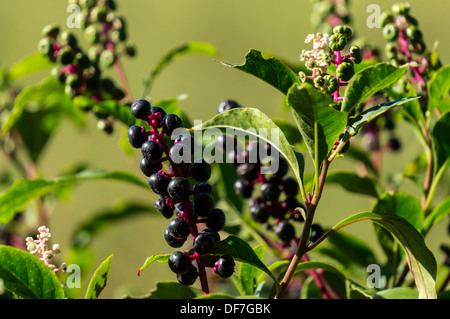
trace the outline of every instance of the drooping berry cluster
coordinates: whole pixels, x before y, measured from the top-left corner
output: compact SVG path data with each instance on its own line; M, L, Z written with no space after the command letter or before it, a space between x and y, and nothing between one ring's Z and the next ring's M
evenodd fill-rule
M273 229L281 241L287 246L295 237L295 228L291 223L295 221L300 222L304 220L302 214L297 208L306 212L306 208L297 199L297 195L299 191L299 185L295 179L287 176L289 169L289 165L285 158L278 153L269 143L263 142L247 142L243 148L236 137L222 135L217 140L217 149L223 152L227 163L231 163L235 166L239 179L235 181L234 188L237 194L246 199L249 199L250 215L257 223L266 224L268 229ZM275 160L278 164L278 169L268 174L262 174L262 167ZM225 105L232 105L236 107L241 107L236 101L230 100L226 100L219 105L219 113L226 111L231 108L223 107Z
M344 26L337 26L333 29L333 33L331 36L326 33L309 34L306 38L304 43L313 43L313 50L303 50L300 57L300 61L305 61L305 67L313 73L308 76L303 72L299 72L299 78L303 83L307 79L311 79L315 87L323 91L324 93L332 95L336 105L333 106L338 108L339 104L343 99L340 93L340 88L347 85L348 82L354 74L354 64L360 64L363 58L361 49L357 45L352 45L345 56L343 51L352 35L351 28ZM328 67L332 64L336 64L336 73L333 75L328 73Z
M311 22L314 28L320 32L325 33L329 33L336 25L351 24L351 19L350 15L348 11L348 4L349 0L338 1L332 0L312 0L312 9Z
M150 129L136 125L130 127L128 133L129 142L133 147L141 149L142 157L140 164L141 171L149 178L148 183L151 190L160 196L156 201L154 207L167 219L171 219L175 213L175 217L170 222L164 233L164 237L168 245L174 248L181 248L190 235L193 239L193 251L176 251L171 254L168 262L171 270L176 273L179 282L186 285L192 285L198 276L204 272L204 267L212 267L218 275L224 278L229 277L234 271L234 260L229 256L209 256L214 252L215 243L220 240L219 231L225 226L225 213L220 209L215 207L215 201L211 194L213 190L211 185L207 182L212 174L210 164L201 158L195 159L197 144L192 135L183 129L183 120L175 114L167 114L161 107L153 106L146 100L137 100L130 106L133 116L146 122ZM168 136L175 142L169 147ZM206 225L200 232L197 226L201 224ZM163 169L163 163L168 163L167 170ZM194 266L193 261L197 262L197 267Z
M132 42L124 44L127 36L124 18L115 15L116 4L113 0L103 1L87 0L71 1L81 7L81 24L84 30L85 37L92 46L87 50L83 50L78 39L75 34L69 31L61 32L60 27L54 24L45 26L42 31L43 36L38 45L38 51L49 58L56 65L52 71L52 75L65 86L65 93L72 97L82 95L90 98L94 102L80 105L83 111L92 111L99 120L98 124L106 133L111 133L113 129L113 120L100 108L94 104L107 100L122 101L126 96L126 92L110 78L102 75L102 69L108 68L115 64L122 55L134 56L137 52Z

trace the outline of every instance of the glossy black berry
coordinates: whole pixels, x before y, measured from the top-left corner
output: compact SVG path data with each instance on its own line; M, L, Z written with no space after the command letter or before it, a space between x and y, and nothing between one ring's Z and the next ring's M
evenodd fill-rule
M280 156L279 158L278 156L278 168L275 172L275 175L280 178L284 177L287 173L289 169L289 165L286 159L285 158Z
M220 236L218 232L219 231L216 231L210 228L206 228L202 230L201 233L207 233L213 236L215 242L221 241L220 240Z
M143 119L149 116L149 115L151 111L151 103L144 99L140 99L132 103L131 108L131 112L134 117L138 119Z
M294 178L290 177L289 177L282 181L282 183L283 189L286 195L297 195L299 188L298 182Z
M192 263L189 257L184 253L180 251L176 251L171 254L169 258L168 263L169 266L172 271L173 272L177 274L183 274L187 273L190 268L192 267Z
M169 205L167 205L166 200L164 197L161 197L156 200L154 205L155 209L163 215L166 219L170 219L173 216L174 212L173 208Z
M212 186L208 183L207 182L203 182L201 183L195 184L193 188L193 195L195 196L202 193L212 194L213 190Z
M229 99L220 103L220 104L218 107L218 113L222 113L231 109L243 107L241 105L234 100Z
M154 192L159 195L164 196L162 195L167 195L167 187L170 181L170 179L163 175L158 173L157 173L150 175L148 182L149 186L153 192Z
M161 120L165 118L167 114L166 113L161 107L156 106L152 106L151 109L151 113L155 114L159 113L160 114L160 118Z
M194 241L193 246L194 251L201 255L210 254L213 250L216 242L214 237L212 234L205 232L201 233L200 233L195 237Z
M261 185L261 195L264 201L271 202L278 200L279 197L281 193L280 185L277 183L274 183L268 182Z
M169 229L166 228L164 235L165 240L168 245L174 248L179 248L183 246L186 240L186 238L183 238L179 239L174 236L170 233Z
M162 156L163 152L161 145L157 142L152 140L144 142L141 146L141 151L143 156L147 161L152 162L156 162L160 160Z
M189 223L182 218L174 218L169 224L167 228L170 234L174 237L178 239L183 239L188 237L190 233L190 227Z
M194 284L198 276L198 272L196 271L195 267L191 267L186 274L178 274L177 277L178 282L183 285L189 286Z
M210 194L205 193L201 193L194 198L193 205L193 209L195 214L201 217L207 217L210 215L214 208L215 202L213 198Z
M189 197L191 193L191 187L190 183L186 178L182 177L175 177L170 181L168 185L167 190L168 193L171 198L177 201L182 201Z
M238 166L237 171L238 176L242 179L250 182L256 180L259 176L259 169L257 165L255 164L247 163L243 163Z
M295 234L295 230L294 226L288 221L284 220L280 222L276 225L275 231L276 235L280 238L281 241L285 242L289 242L294 238Z
M231 256L227 255L223 255L215 262L214 266L214 270L220 277L225 278L229 278L234 272L235 264L234 260Z
M192 165L191 173L193 178L198 181L203 182L204 182L208 181L211 176L211 167L209 163L202 159L200 160L196 160Z
M270 215L269 211L263 207L258 205L254 205L250 207L250 214L253 219L254 220L259 223L266 223Z
M210 214L207 218L206 225L208 227L216 231L220 231L224 226L226 221L226 218L224 213L221 209L217 208L215 208Z
M300 204L297 199L295 195L287 195L284 201L288 209L293 210L299 206Z
M147 139L146 135L142 132L142 127L137 125L134 125L129 128L128 133L128 140L131 146L135 148L140 148L142 145Z
M183 127L183 122L181 118L175 114L167 114L164 118L162 123L162 127L165 133L170 136L175 129Z
M162 165L159 163L155 163L149 162L146 158L142 158L140 162L140 168L143 174L149 177L153 174L157 173L158 171L162 169Z
M234 184L234 188L236 193L242 197L245 198L249 198L252 196L253 190L253 186L244 182L243 180L237 180Z
M323 235L323 231L322 227L318 224L312 224L311 227L311 233L310 238L311 242L315 242L316 241Z

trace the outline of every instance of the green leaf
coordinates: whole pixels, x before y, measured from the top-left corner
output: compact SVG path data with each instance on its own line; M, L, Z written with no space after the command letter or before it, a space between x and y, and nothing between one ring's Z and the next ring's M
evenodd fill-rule
M424 212L421 205L420 200L409 194L401 192L397 192L393 193L386 193L381 196L379 200L376 204L371 210L378 213L387 213L400 216L409 222L416 230L421 231L424 220Z
M85 299L97 299L102 291L106 286L112 259L113 255L110 255L97 269L94 274L88 286L87 293L86 291Z
M16 181L12 186L2 193L0 195L0 224L4 224L10 222L16 213L25 209L29 202L34 199L38 198L61 186L66 186L78 182L96 180L113 180L125 182L142 187L147 188L147 185L138 178L128 173L117 171L109 172L102 170L86 170L79 173L71 175L67 175L51 179L37 179L33 180L23 179Z
M163 69L176 59L184 55L189 54L204 54L212 56L218 55L218 51L212 44L201 42L189 42L178 47L172 50L162 57L157 63L154 67L149 75L144 82L144 86L145 90L143 96L146 96L150 91L155 79Z
M352 172L337 171L333 171L327 173L327 183L334 183L340 185L345 189L350 192L370 196L375 198L379 197L377 186L377 181L369 177L361 177L356 174Z
M418 297L418 292L414 289L410 287L396 287L390 289L382 290L377 292L377 295L380 296L385 299L417 299Z
M198 289L192 286L186 286L181 284L177 282L166 281L156 282L156 287L147 295L140 297L125 297L125 299L191 299L202 296L202 292Z
M273 121L282 131L286 137L289 142L293 145L302 143L302 137L297 127L286 121L278 119L274 119Z
M284 94L287 94L288 91L294 83L301 84L296 73L286 65L274 57L268 58L263 57L262 52L252 49L245 55L245 63L240 65L235 65L227 63L222 63L225 65L245 72L255 76L273 86Z
M256 285L257 277L260 271L258 268L247 263L241 263L239 270L239 280L246 295L253 295L255 291ZM254 251L259 260L264 260L265 250L264 246L260 245L253 248L253 252Z
M346 132L351 136L355 135L359 130L362 127L375 118L386 112L394 107L411 101L420 98L418 97L407 97L402 99L394 101L383 103L372 107L364 111L358 115L354 117L349 118L348 125L346 128Z
M437 266L436 261L432 253L426 245L422 236L408 221L397 215L371 212L363 212L351 216L340 222L331 229L335 232L344 227L356 222L364 220L370 220L383 227L395 236L403 248L406 254L410 268L413 274L416 286L419 292L419 298L423 299L428 298L432 299L436 298L435 281L437 270Z
M450 214L450 197L446 197L442 202L440 202L438 206L436 206L426 218L423 224L423 231L424 235L428 233L432 226L438 223L443 218L449 214Z
M250 245L245 241L235 236L231 235L227 237L227 238L216 243L215 248L213 252L214 255L229 255L238 261L242 262L247 263L260 269L268 274L274 281L278 285L277 279L258 257Z
M441 116L439 120L435 124L431 133L433 150L435 157L434 166L435 174L443 166L450 156L450 110Z
M347 123L347 113L337 111L330 106L332 101L330 96L324 94L308 84L300 85L295 84L289 90L286 98L286 102L290 107L299 128L301 134L309 152L315 164L318 165L324 160L344 129Z
M50 68L54 65L48 58L48 57L43 55L39 53L35 53L21 60L12 66L7 73L7 81L14 81L34 72Z
M398 68L386 63L379 63L377 64L366 68L357 73L352 77L347 86L343 102L341 107L341 111L350 112L357 106L365 101L374 94L397 81L404 76L405 73L408 68L407 66Z
M139 269L138 272L138 276L140 276L141 272L150 265L155 262L166 263L168 262L170 255L171 254L166 254L168 255L153 255L147 258L144 263Z
M302 184L302 176L301 165L299 168L298 158L288 140L280 129L269 117L259 110L254 108L236 108L217 115L205 122L200 126L193 127L192 130L204 130L210 128L232 129L236 132L250 136L258 137L258 139L271 144L276 149L285 157L292 169L299 183ZM260 129L266 129L266 136L264 136L257 131ZM272 139L277 137L272 135L273 133L278 135L278 140L272 143Z
M60 282L53 271L40 259L26 251L14 247L2 245L0 248L0 278L3 280L5 289L23 298L30 299L64 299L64 292Z
M428 83L428 93L429 97L428 102L428 109L431 113L449 93L450 87L450 65L447 65L440 68L435 72L431 78Z

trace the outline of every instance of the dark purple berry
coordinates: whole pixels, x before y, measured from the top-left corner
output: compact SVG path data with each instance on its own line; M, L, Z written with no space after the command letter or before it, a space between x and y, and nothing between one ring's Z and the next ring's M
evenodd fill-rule
M274 183L268 182L261 185L261 195L264 201L269 202L277 201L281 193L281 191L280 187L278 183Z
M204 233L200 233L195 237L194 241L193 246L194 251L201 255L203 255L211 253L214 249L215 243L215 239L213 235L207 232L202 232Z
M285 193L287 195L297 195L299 188L298 182L294 178L290 177L289 177L282 181L282 185Z
M393 137L389 139L388 144L388 148L393 151L397 151L400 150L401 146L399 139Z
M311 232L310 239L313 243L319 239L323 234L323 230L321 226L318 224L312 224L311 227Z
M153 174L157 173L158 171L162 169L162 167L161 163L153 163L148 161L144 158L142 158L140 162L140 168L143 174L149 177Z
M281 241L285 242L289 242L294 238L295 234L295 229L291 223L285 220L283 220L276 225L275 231L276 235L280 238Z
M214 230L215 231L219 231L224 227L226 220L225 214L224 213L221 209L217 208L215 208L207 218L206 225L208 227Z
M193 203L193 207L194 213L198 216L203 217L207 217L210 215L214 208L215 202L213 198L210 194L205 193L201 193L195 197Z
M170 233L169 229L166 229L164 233L164 237L167 244L172 247L175 248L179 248L183 246L187 238L178 239Z
M250 182L256 180L259 176L259 170L258 166L254 164L244 163L240 164L237 168L237 173L240 178L246 181Z
M162 127L164 131L168 136L172 135L172 133L175 129L183 127L183 122L181 118L175 114L167 114L164 118L162 123Z
M242 106L238 104L235 100L228 99L220 103L220 104L218 107L218 113L222 113L231 109L237 108L241 108Z
M210 228L206 228L202 230L201 233L206 233L211 234L214 238L215 242L221 241L220 240L220 236L218 232L219 231L216 231Z
M134 125L129 128L128 133L128 140L131 146L135 148L140 148L145 141L147 141L147 137L146 136L142 131L142 127L137 125Z
M147 141L142 144L141 149L142 154L145 159L149 162L156 162L160 160L162 156L163 152L161 145L157 142L152 140L151 141Z
M284 177L287 173L289 169L289 165L286 159L285 158L280 156L279 158L278 156L278 169L274 172L276 176L280 178Z
M191 173L193 178L198 181L203 182L204 182L208 181L211 176L211 165L204 160L202 159L200 160L196 160L192 165Z
M189 286L194 284L198 276L198 272L196 271L195 267L191 267L186 274L178 274L177 277L178 282L183 285Z
M141 99L136 101L131 105L131 112L134 117L138 119L143 119L149 116L149 115L151 111L151 104L147 100Z
M173 208L169 205L167 205L166 200L164 197L161 197L156 200L154 205L155 209L163 215L166 219L170 219L173 216L174 212Z
M177 274L183 274L187 273L192 266L192 263L189 257L183 252L179 251L175 251L170 255L168 263L169 266L172 271Z
M234 188L237 194L244 198L249 198L252 196L253 190L253 186L244 182L243 180L237 180L234 184Z
M190 233L190 227L189 223L182 218L174 218L169 224L167 228L168 229L170 234L176 238L179 239L183 239L188 237Z
M168 193L171 198L177 201L182 201L189 197L191 193L191 187L190 183L186 178L182 177L175 177L170 181L168 185L167 190Z
M197 184L194 185L193 190L193 195L195 196L202 193L212 194L213 190L212 186L208 183L204 182Z
M270 214L268 210L261 206L257 205L254 205L250 207L250 214L253 219L254 220L259 223L263 223L267 222L268 219Z
M225 278L229 278L234 272L235 264L234 260L231 256L227 255L223 255L215 262L214 266L214 270L220 277Z
M167 187L170 181L171 180L167 177L159 173L154 173L156 174L152 174L149 178L148 183L152 191L161 196L167 195Z

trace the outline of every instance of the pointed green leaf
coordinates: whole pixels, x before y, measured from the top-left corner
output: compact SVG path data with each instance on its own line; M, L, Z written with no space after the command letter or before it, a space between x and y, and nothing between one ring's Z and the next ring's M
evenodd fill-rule
M144 263L139 269L138 272L139 277L141 273L141 272L150 265L155 262L166 263L168 262L170 255L171 254L166 254L168 255L153 255L147 258Z
M88 286L87 293L86 291L85 299L97 299L105 287L106 286L112 259L113 255L110 255L97 269L94 274Z
M428 110L431 112L439 105L442 100L446 98L449 93L450 87L450 65L447 65L440 68L435 72L431 78L428 83L428 93L429 97L428 104Z
M286 102L290 107L308 150L314 162L318 165L324 160L344 129L347 123L347 113L337 111L330 106L332 101L331 97L315 89L310 84L299 85L295 84L289 90L286 98Z
M25 209L29 202L34 199L38 198L61 186L66 186L77 182L95 180L115 180L130 183L142 187L147 188L147 185L138 178L128 173L117 171L109 172L102 170L86 170L79 173L71 175L67 175L51 179L37 179L33 180L23 179L16 181L12 186L2 193L0 195L0 224L4 224L10 222L16 213Z
M273 86L284 94L286 94L291 86L295 83L299 84L300 82L297 75L286 65L277 59L273 57L266 59L260 51L252 49L247 54L245 58L245 63L240 65L235 65L227 63L222 63L225 65L245 72L255 76Z
M12 66L7 73L7 81L14 81L34 72L50 68L54 65L53 64L48 57L43 55L40 53L35 53L21 60Z
M450 197L447 197L434 208L431 212L425 219L424 223L423 224L423 234L427 234L431 227L439 222L443 218L449 214L450 214Z
M60 282L53 271L40 259L26 251L14 247L2 245L0 248L0 277L3 281L5 289L23 298L30 299L64 299L64 292Z
M243 289L246 295L253 295L255 291L256 285L256 278L260 271L258 268L247 263L241 263L239 270L239 279L241 283ZM264 246L260 245L253 248L256 255L260 260L264 260L265 250Z
M438 172L450 156L450 110L441 116L439 120L435 124L431 132L432 140L433 150L435 157L435 161L434 166L435 172Z
M355 74L350 80L347 86L343 102L341 107L341 111L350 112L357 106L365 101L374 94L397 81L403 77L408 68L407 66L398 68L386 63L380 63L366 68Z
M333 232L337 231L342 228L356 222L364 220L370 220L383 227L395 236L403 248L406 254L410 268L414 277L415 283L419 293L419 298L423 299L427 298L432 299L436 298L435 282L437 270L437 266L436 261L432 253L426 245L422 236L408 221L397 215L371 212L363 212L351 216L343 220L332 228Z
M414 289L410 287L397 287L393 288L379 291L376 294L381 297L387 299L403 299L401 300L410 299L417 299L418 297L418 292Z

